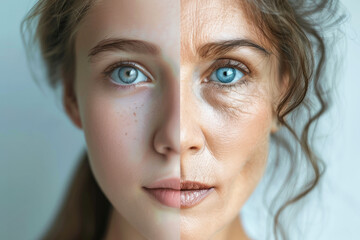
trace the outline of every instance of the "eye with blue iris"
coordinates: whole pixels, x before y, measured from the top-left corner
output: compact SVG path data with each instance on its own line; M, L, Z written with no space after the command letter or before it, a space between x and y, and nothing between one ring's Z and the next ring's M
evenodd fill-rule
M121 85L133 85L142 82L147 82L150 78L140 70L137 66L133 66L129 64L130 65L125 65L117 67L113 70L112 71L110 75L111 80L116 84Z
M223 84L228 84L235 83L242 79L244 77L244 73L234 67L220 67L211 73L210 78L209 80L222 83Z

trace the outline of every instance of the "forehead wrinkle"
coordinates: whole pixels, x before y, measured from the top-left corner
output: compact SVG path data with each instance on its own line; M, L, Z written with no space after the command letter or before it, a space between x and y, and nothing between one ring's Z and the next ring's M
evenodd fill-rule
M225 36L218 36L214 34L224 27L230 14L233 18L245 17L246 25L250 27L249 20L243 10L243 5L244 1L224 0L220 1L208 0L181 0L181 61L184 62L189 61L192 59L201 60L198 50L204 45L210 42L216 42L219 40L227 40L227 37L223 38ZM226 20L221 16L227 16ZM245 37L243 36L239 36L235 38Z
M197 27L200 23L199 18L197 15L198 10L197 1L192 1L182 0L181 3L181 42L180 46L181 50L181 61L187 62L196 55L195 41L196 42L198 38Z

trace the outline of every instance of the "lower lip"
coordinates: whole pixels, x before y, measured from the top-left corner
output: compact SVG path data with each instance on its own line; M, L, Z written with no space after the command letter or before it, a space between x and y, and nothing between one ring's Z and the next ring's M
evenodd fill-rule
M182 190L181 193L180 198L180 202L181 208L190 208L198 204L208 196L214 189L215 188L208 188L210 189L192 190Z
M157 200L157 201L166 206L174 208L180 208L180 190L170 189L160 188L156 189L144 188L146 191L148 193Z

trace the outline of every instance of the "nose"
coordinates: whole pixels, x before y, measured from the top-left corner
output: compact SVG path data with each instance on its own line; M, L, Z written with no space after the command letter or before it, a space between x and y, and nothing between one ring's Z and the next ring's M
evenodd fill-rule
M200 124L201 110L197 104L196 97L193 91L191 82L186 79L187 77L184 71L180 81L181 86L180 93L180 149L181 157L190 154L195 154L203 150L204 146L204 136L201 130Z
M169 158L180 153L180 141L179 143L180 135L180 123L179 125L180 117L180 92L179 81L175 79L170 79L166 84L163 90L163 96L161 102L162 109L154 114L161 114L162 116L160 126L158 130L155 134L154 141L153 140L155 150L159 153L167 158Z

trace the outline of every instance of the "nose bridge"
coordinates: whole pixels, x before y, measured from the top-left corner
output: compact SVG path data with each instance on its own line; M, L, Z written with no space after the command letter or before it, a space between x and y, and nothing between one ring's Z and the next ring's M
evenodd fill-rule
M169 131L174 131L172 132L176 134L171 138L174 138L174 141L178 143L179 142L180 122L180 90L179 81L175 79L170 83L165 95L166 95L163 101L165 104L165 109L166 113L165 113L167 120L165 121L165 125L167 125L169 129Z
M190 67L181 66L180 75L180 151L181 155L187 152L193 152L198 151L203 148L201 128L199 124L200 113L194 92L193 91L192 71Z
M163 155L167 158L171 158L176 155L180 154L180 141L179 143L180 135L179 137L180 131L180 90L178 77L172 74L170 74L165 77L163 88L161 92L161 108L154 110L156 111L154 114L158 115L160 119L159 125L159 129L156 131L154 139L154 147L157 152Z
M179 133L180 135L180 91L179 82L177 76L172 76L173 79L168 83L168 88L164 97L163 101L165 104L165 115L164 128L173 147L175 152L180 153Z

